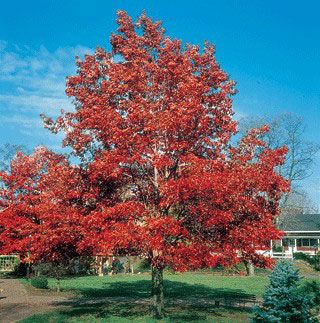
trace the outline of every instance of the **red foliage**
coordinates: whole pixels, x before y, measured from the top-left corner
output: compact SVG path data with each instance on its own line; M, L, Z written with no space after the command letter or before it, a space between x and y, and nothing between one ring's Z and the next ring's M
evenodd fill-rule
M268 247L270 240L280 236L273 224L279 210L278 202L283 192L288 191L288 183L275 170L284 161L285 149L271 150L258 138L268 127L252 130L238 145L232 144L231 138L236 132L236 123L232 118L233 113L231 96L235 93L234 84L216 62L214 46L206 43L202 51L196 46L183 46L180 41L165 37L160 23L151 21L144 13L135 24L125 12L119 11L118 16L118 33L111 36L112 51L108 53L99 47L93 55L87 55L83 61L78 60L78 73L67 80L67 95L75 98L75 112L62 113L56 121L45 117L46 126L54 132L65 131L64 144L72 148L81 161L81 166L72 166L62 157L46 152L28 157L18 156L10 174L4 174L3 179L7 187L3 192L7 206L1 215L1 224L4 228L1 238L5 238L4 251L29 253L33 259L62 257L64 253L124 254L137 254L149 257L154 266L162 267L169 265L179 271L222 263L227 264L238 262L239 256L262 266L269 262L255 253L256 249Z
M44 148L38 148L30 157L19 152L12 162L10 173L1 172L2 187L1 194L2 208L0 220L2 246L2 253L19 253L24 261L42 261L59 262L65 259L72 258L78 255L77 246L81 240L83 229L80 225L82 212L79 202L81 198L83 187L80 178L80 169L76 167L71 167L63 156L55 154Z

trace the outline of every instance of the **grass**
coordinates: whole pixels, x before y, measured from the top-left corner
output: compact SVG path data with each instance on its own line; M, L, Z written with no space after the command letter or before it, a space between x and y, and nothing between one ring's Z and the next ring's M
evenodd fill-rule
M164 277L166 318L161 322L249 322L251 314L250 306L253 300L261 298L268 280L267 274L259 274L253 277L241 276L225 276L214 273L192 272L181 274L171 274L167 272ZM151 278L149 273L137 275L126 275L122 274L102 277L90 276L65 279L61 281L62 291L68 295L72 293L75 301L66 308L62 308L51 312L33 316L21 322L135 322L156 322L150 318L149 300L151 285ZM53 291L56 287L56 280L49 278L49 288ZM220 300L220 306L216 306L215 300ZM241 304L246 304L249 306L240 308Z
M228 293L261 297L268 279L266 276L256 276L252 277L242 276L220 276L201 273L167 274L164 276L165 293L167 298L188 298L191 296L211 299L220 294ZM138 275L127 275L121 274L113 276L106 276L102 277L94 276L89 276L66 279L61 281L61 288L65 291L72 291L84 297L90 298L113 297L135 297L142 298L149 297L151 288L151 278L149 273ZM56 279L49 279L49 288L56 289Z
M309 263L303 260L295 260L295 267L299 269L299 271L302 276L306 275L307 276L309 275L316 276L320 277L320 272L315 270Z

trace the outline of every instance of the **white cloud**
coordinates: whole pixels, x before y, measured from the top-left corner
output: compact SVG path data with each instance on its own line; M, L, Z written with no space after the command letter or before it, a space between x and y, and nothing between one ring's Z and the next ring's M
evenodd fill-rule
M17 137L32 141L34 143L39 142L57 142L57 137L44 130L39 114L44 113L50 116L56 116L60 111L60 109L71 110L73 106L70 99L65 96L65 77L76 73L75 59L76 55L82 57L86 54L92 53L92 49L82 46L68 47L58 48L52 52L43 46L37 49L19 45L9 44L6 41L0 40L0 125L1 129L14 129L14 131L1 132L0 144L14 140L11 133L17 133Z
M17 109L23 110L24 109L32 110L39 113L43 112L50 113L50 109L56 112L63 108L67 110L72 108L70 101L66 98L61 98L46 96L34 95L18 91L17 95L4 95L0 94L0 114L3 106L8 106L14 107L15 111Z
M4 82L11 87L21 87L33 91L37 94L47 96L63 97L65 86L65 76L75 73L75 56L83 56L87 53L92 53L92 49L82 46L59 48L52 52L48 51L45 47L41 46L38 50L34 50L27 47L19 48L9 49L5 42L0 42L0 82Z
M0 51L4 50L6 48L7 44L7 42L3 40L0 40Z
M6 116L1 114L0 119L0 125L10 125L10 124L15 126L19 125L25 128L29 128L32 129L35 127L41 126L42 124L42 120L41 122L40 118L36 119L32 117L28 117L20 115L14 115Z

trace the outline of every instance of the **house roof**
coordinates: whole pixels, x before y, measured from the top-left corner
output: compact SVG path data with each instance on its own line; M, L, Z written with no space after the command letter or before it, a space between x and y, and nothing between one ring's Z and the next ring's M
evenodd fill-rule
M286 216L284 220L279 224L279 228L283 231L299 231L303 232L314 231L320 231L320 214L297 214L299 215Z

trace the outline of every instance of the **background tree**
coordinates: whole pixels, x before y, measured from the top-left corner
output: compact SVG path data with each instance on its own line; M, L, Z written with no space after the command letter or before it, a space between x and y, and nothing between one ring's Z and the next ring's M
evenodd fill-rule
M282 214L285 216L297 212L302 213L317 212L317 208L311 203L306 193L301 189L301 185L305 179L312 175L312 167L316 156L319 151L320 146L305 139L305 133L306 127L301 117L292 113L284 113L271 117L255 117L243 118L240 122L239 132L244 134L253 127L259 127L268 123L270 130L263 137L269 147L273 148L277 148L285 146L288 147L285 164L281 166L279 170L284 177L290 180L292 190L283 196L281 203Z
M83 187L79 167L71 167L65 157L51 152L44 148L39 148L32 154L28 156L19 151L13 160L9 171L0 173L1 185L1 201L2 210L0 218L0 225L3 229L0 236L2 243L1 252L5 254L13 254L18 253L24 262L49 262L55 264L65 263L69 260L80 255L77 251L78 242L82 239L80 221L83 204L81 199Z
M164 31L159 22L154 22L144 14L135 23L124 11L118 11L118 33L111 35L112 52L108 53L101 48L97 49L94 55L87 55L83 61L77 60L78 70L77 75L68 77L66 94L74 98L75 112L63 112L56 122L44 116L46 126L54 132L65 131L64 144L72 148L75 156L79 157L81 168L87 175L87 180L94 189L86 193L90 206L80 223L87 229L77 250L90 249L94 254L141 255L149 259L152 265L152 288L154 317L163 316L163 270L166 265L179 271L223 264L231 264L239 261L239 255L261 266L267 265L267 260L255 252L257 247L266 248L270 240L278 237L279 233L273 226L273 219L278 213L278 204L282 194L288 189L288 183L274 170L283 163L286 150L282 148L271 150L258 138L267 131L266 127L251 131L233 148L230 143L231 136L236 133L236 123L232 118L233 113L231 97L234 93L234 84L216 62L213 45L206 43L202 52L198 46L182 46L181 42L164 36Z
M0 147L0 171L9 171L10 169L10 164L15 155L20 151L26 151L26 149L24 146L20 145L10 144L8 143L1 146ZM3 206L0 200L0 210L1 212ZM3 228L0 223L0 232L2 232ZM0 248L3 243L3 241L0 241Z
M319 212L319 209L317 205L311 200L306 192L300 189L298 190L293 191L289 194L288 194L286 203L284 209L283 214L289 217L291 216L289 215L310 214L314 214Z
M306 295L299 292L299 283L300 279L298 271L291 262L283 261L279 261L277 265L274 268L269 278L269 284L266 289L263 299L263 303L261 307L255 307L254 310L255 314L254 321L259 322L312 322L310 312L310 308L312 304L311 299Z

